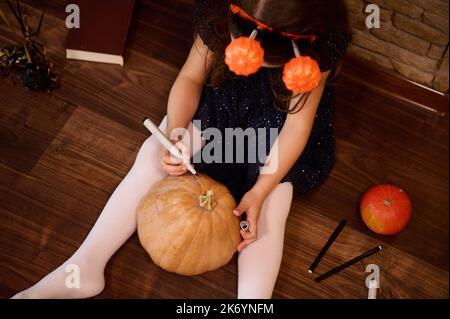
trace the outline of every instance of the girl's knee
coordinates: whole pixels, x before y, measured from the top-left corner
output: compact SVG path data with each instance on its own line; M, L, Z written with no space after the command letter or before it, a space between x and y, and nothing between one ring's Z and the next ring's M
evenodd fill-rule
M141 159L158 157L160 149L160 144L154 136L151 136L145 140L143 144L142 144L137 156L136 161L140 161Z
M293 195L293 187L292 183L288 182L285 182L278 185L279 189L280 197L280 214L283 219L284 223L286 223L291 207Z
M286 215L289 213L292 201L293 195L293 187L292 183L288 182L279 183L271 193L266 201L268 201L268 205L272 211L274 209Z
M279 184L278 184L276 188L277 192L281 193L281 195L290 201L292 200L293 192L293 186L291 182L284 182Z
M288 217L290 211L293 194L293 187L290 182L287 182L278 184L268 197L264 203L261 209L260 222L263 229L268 229L280 227L284 227Z
M160 145L158 141L152 136L146 139L141 146L136 157L132 170L139 170L141 174L145 175L152 174L156 171L162 171L160 164L159 156L160 152ZM148 172L148 174L145 173Z

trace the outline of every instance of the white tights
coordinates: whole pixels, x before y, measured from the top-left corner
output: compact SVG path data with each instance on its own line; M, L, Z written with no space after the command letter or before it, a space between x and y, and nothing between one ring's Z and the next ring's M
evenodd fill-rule
M160 168L159 155L160 145L152 135L142 145L132 168L113 193L86 239L75 253L66 262L29 289L17 294L12 298L85 298L97 295L104 289L104 270L108 261L136 230L136 216L135 211L140 200L156 182L164 178L167 174ZM238 298L271 298L280 267L283 250L285 224L290 208L293 190L291 183L282 183L277 186L267 198L263 204L260 216L258 231L258 239L239 254L238 261ZM66 287L66 281L71 272L66 272L69 265L79 266L80 282L79 288L70 288ZM200 134L191 124L190 129L191 134ZM165 128L166 118L159 127Z

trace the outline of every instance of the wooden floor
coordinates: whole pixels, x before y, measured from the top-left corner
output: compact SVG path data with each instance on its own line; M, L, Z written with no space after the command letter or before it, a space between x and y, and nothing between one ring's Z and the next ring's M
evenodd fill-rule
M140 120L147 115L157 122L163 117L169 90L187 54L192 40L190 11L193 3L189 0L140 0L128 45L126 67L119 67L65 60L63 47L67 31L64 27L64 0L28 0L35 7L43 6L48 10L41 39L46 45L61 79L61 87L50 94L28 92L7 79L0 80L0 297L6 298L31 285L64 261L77 249L93 225L110 194L125 175L147 133ZM306 195L295 197L287 224L284 256L274 294L274 298L367 298L365 266L371 263L379 265L381 272L380 298L448 298L448 210L448 118L427 112L405 101L383 93L392 87L370 80L370 74L359 73L354 64L346 62L338 88L339 94L336 119L337 141L337 163L330 177L320 188ZM236 298L237 270L236 259L222 269L196 277L184 277L164 272L152 264L135 235L112 258L106 270L106 288L99 298ZM409 226L399 235L388 237L374 235L362 223L357 210L358 202L363 192L373 185L386 182L398 185L408 192L413 202L413 214ZM306 270L336 225L343 217L349 221L347 226L317 269L321 273L379 244L384 248L381 252L318 284ZM0 23L0 47L12 44L18 37ZM7 10L3 0L0 7Z

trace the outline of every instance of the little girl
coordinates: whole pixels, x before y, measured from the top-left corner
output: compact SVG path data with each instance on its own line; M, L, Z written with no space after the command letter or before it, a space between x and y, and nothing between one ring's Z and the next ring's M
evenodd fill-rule
M245 216L250 228L241 232L243 240L238 246L238 298L271 298L282 258L285 225L294 190L303 193L322 183L333 166L335 137L333 127L334 105L334 92L330 82L351 38L348 31L346 10L341 0L239 0L233 1L199 0L195 2L194 17L196 36L192 49L171 90L168 102L167 115L160 126L170 136L175 128L189 128L191 133L198 134L201 129L214 128L223 133L226 128L275 128L279 130L276 153L270 145L265 146L268 162L277 159L276 170L263 175L261 165L247 160L242 163L199 162L195 164L197 171L204 173L227 186L239 204L232 213ZM109 259L136 230L136 207L154 183L169 175L177 176L188 173L183 162L172 157L160 145L153 136L144 142L130 171L112 195L85 241L69 260L32 287L16 295L15 298L84 298L98 295L104 288L104 269ZM318 80L308 89L288 86L287 62L299 55L309 56L317 66ZM253 63L250 54L234 64L227 48L232 40L245 37L258 42L263 50L262 66L239 73L239 65L247 66ZM77 265L80 270L80 287L76 289L66 287L66 270L69 265ZM179 141L175 141L186 157L198 151ZM189 124L193 119L201 121L201 128ZM293 74L299 74L298 67L292 66Z

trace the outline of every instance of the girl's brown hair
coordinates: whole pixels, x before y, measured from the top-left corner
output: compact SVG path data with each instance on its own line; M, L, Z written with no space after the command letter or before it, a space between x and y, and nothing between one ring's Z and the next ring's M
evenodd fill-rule
M318 39L313 42L303 39L297 41L301 53L312 57L320 64L323 55L327 44L324 35L331 31L349 31L346 8L342 0L215 0L207 1L206 12L206 22L212 33L208 38L208 46L215 56L214 63L209 78L210 85L220 85L226 80L236 76L229 71L224 61L224 52L231 40L230 33L233 37L248 36L256 28L254 24L230 13L229 7L231 3L237 5L253 17L276 30L301 35L315 35ZM259 32L258 39L265 52L265 62L275 66L282 66L294 56L291 40L280 36L280 32L265 32ZM294 96L285 86L281 79L280 72L274 72L280 75L272 79L271 84L275 105L280 110L291 113L298 112L304 106L309 94L304 94L300 96L299 100L293 108L289 109L290 100L298 96Z

